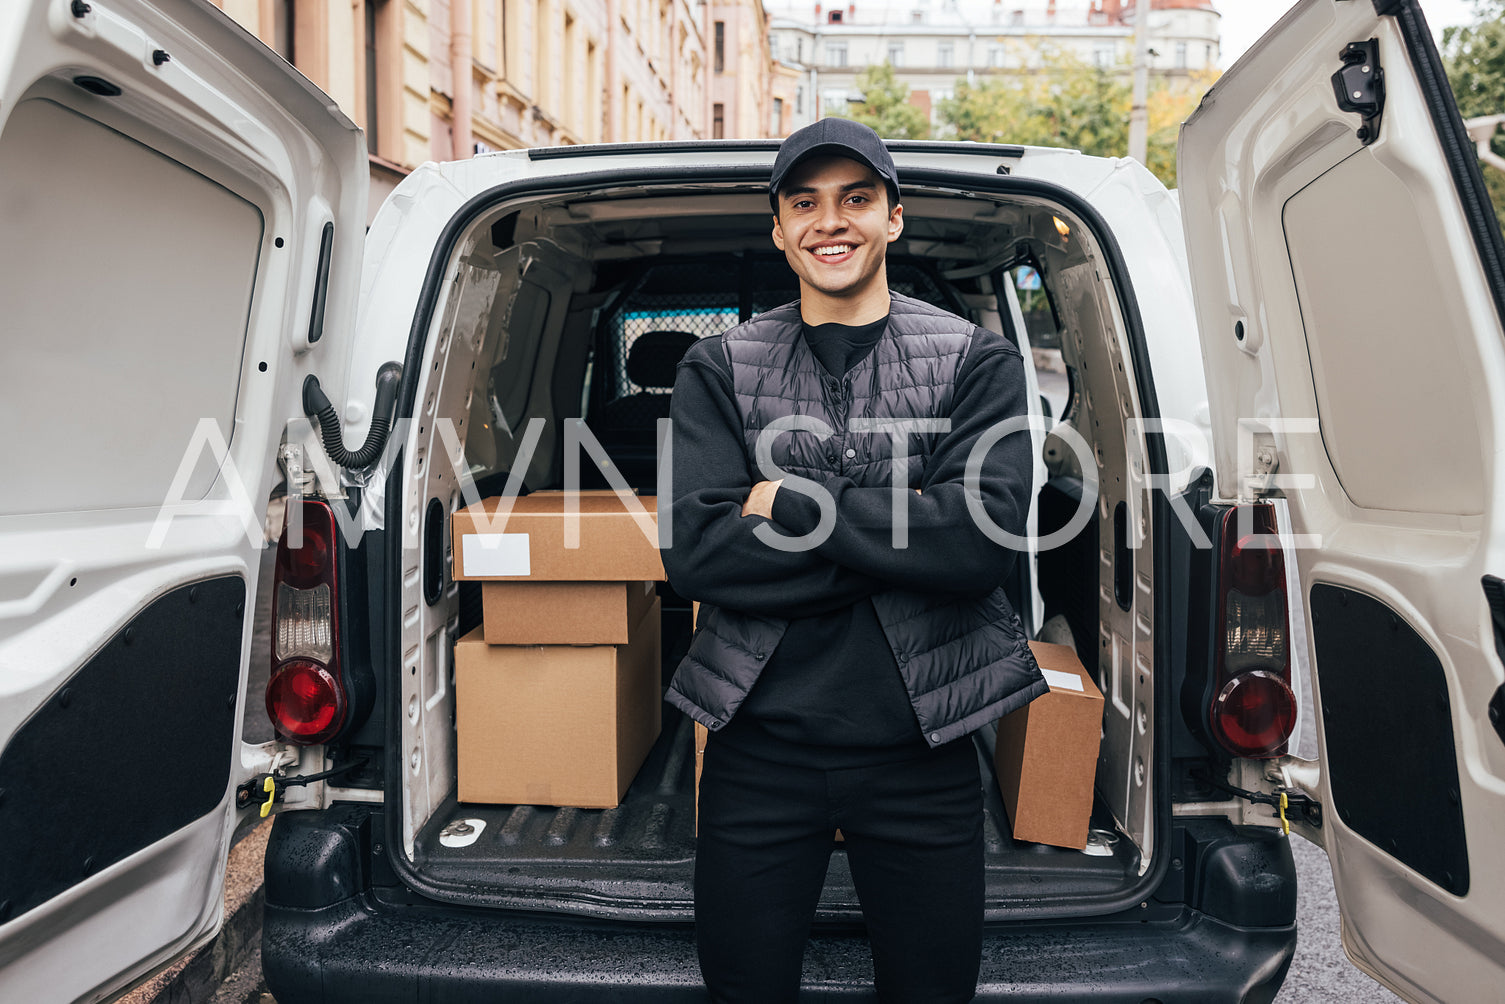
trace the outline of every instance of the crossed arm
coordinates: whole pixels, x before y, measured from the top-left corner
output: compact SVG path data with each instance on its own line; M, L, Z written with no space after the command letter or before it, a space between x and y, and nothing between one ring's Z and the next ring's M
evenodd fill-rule
M838 609L881 590L897 586L924 591L981 594L995 588L1010 570L1015 552L990 538L967 505L965 479L968 460L981 438L998 423L1026 412L1023 362L1015 349L996 335L973 350L963 368L953 399L952 426L928 461L919 493L901 493L908 520L908 547L896 550L891 542L895 497L890 487L860 487L846 477L834 477L823 486L834 500L836 517L832 532L812 550L788 551L769 546L754 531L765 522L783 536L800 536L815 529L821 512L815 499L773 481L754 482L749 474L739 418L726 376L698 346L680 367L673 400L673 546L662 555L670 579L683 596L770 616L810 616ZM976 495L991 524L1022 537L1031 490L1032 451L1027 430L1002 437L981 459Z

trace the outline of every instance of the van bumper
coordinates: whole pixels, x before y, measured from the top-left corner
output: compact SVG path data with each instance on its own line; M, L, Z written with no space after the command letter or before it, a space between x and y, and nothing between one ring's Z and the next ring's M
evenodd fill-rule
M360 859L350 820L337 812L299 813L278 819L300 837L269 848L261 962L267 986L280 1004L527 1000L531 1002L704 1001L692 924L634 924L454 907L414 896ZM1056 924L990 925L986 930L976 1000L1179 1004L1260 1003L1273 1001L1289 966L1296 942L1295 922L1244 927L1185 905L1157 903L1154 909ZM801 1001L854 1001L874 998L869 942L859 929L817 931L807 947ZM1269 888L1269 873L1248 878Z

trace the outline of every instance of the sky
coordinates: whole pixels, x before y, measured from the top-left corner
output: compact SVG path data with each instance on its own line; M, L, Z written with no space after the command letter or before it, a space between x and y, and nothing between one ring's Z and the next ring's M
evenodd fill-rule
M1294 0L1214 0L1214 6L1222 14L1220 67L1226 69L1269 28L1294 5ZM1421 0L1422 11L1440 47L1442 27L1472 23L1473 18L1471 0Z

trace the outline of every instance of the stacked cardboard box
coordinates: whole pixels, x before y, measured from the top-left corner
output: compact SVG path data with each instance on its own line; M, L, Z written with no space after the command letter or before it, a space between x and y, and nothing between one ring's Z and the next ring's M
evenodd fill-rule
M453 519L453 578L482 581L483 624L455 645L459 799L465 801L608 808L619 804L661 729L659 606L653 584L664 577L656 543L655 499L636 499L642 512L608 492L582 492L573 501L561 492L539 492L509 501L493 499L456 513Z

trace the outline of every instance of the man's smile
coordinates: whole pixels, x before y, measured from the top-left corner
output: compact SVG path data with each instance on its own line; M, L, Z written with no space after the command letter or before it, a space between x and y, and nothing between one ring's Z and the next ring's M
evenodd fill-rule
M817 257L828 263L834 263L846 260L855 250L855 245L844 242L832 242L814 246L808 250Z

